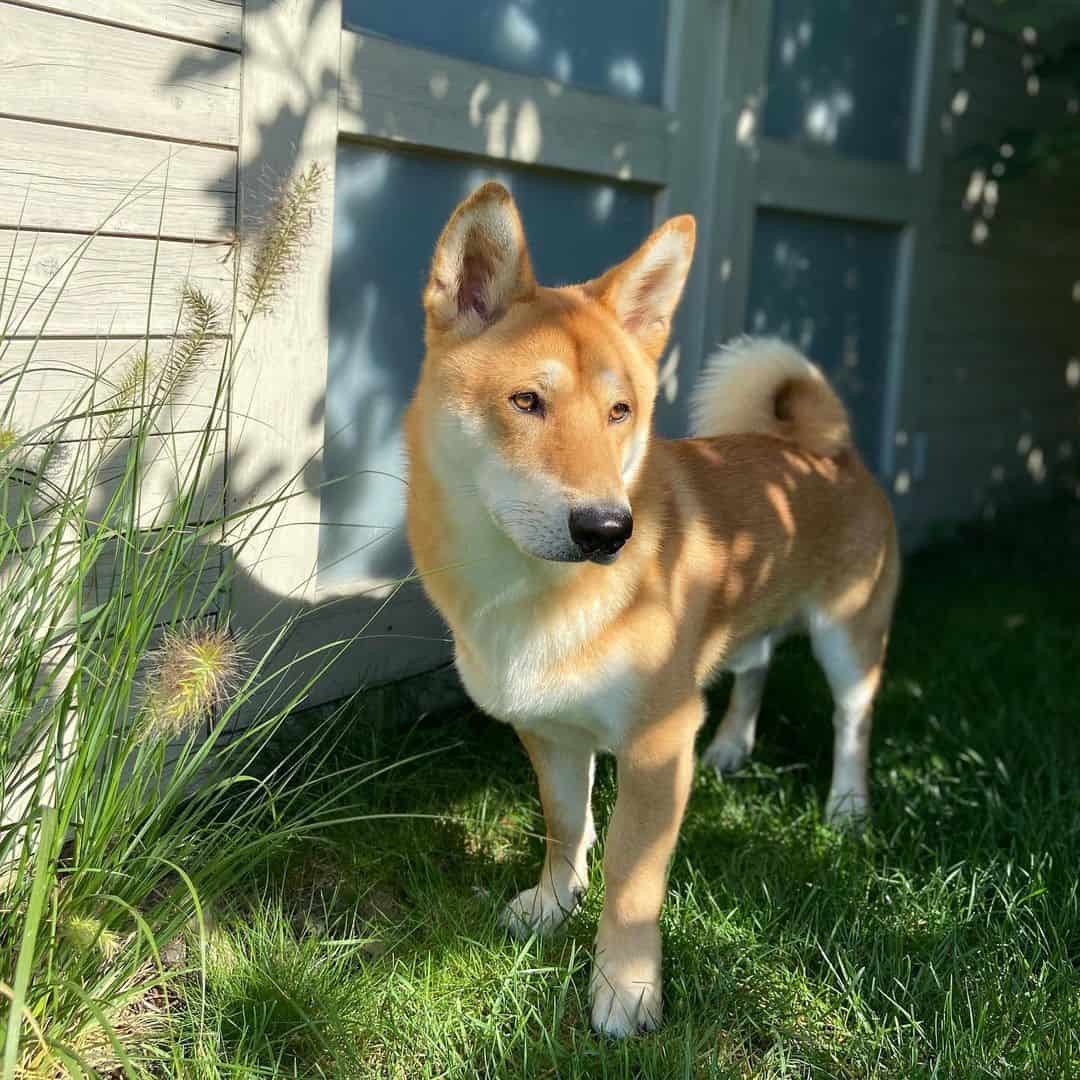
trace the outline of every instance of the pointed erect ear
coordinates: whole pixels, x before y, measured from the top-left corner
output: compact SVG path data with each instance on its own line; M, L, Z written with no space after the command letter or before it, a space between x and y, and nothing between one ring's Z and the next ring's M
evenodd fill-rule
M672 317L679 300L692 262L695 240L695 222L692 216L684 215L670 219L649 237L634 255L585 286L586 290L609 309L627 332L636 338L650 359L658 359L668 337Z
M529 298L536 289L520 218L511 195L501 184L490 182L480 187L458 206L445 227L436 246L428 282L423 296L428 333L475 336L501 317L513 302Z

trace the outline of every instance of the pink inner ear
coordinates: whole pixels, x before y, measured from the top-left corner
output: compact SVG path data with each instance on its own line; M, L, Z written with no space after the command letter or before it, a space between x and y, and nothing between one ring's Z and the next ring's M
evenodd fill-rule
M487 320L490 314L486 297L486 286L492 275L489 266L482 257L474 254L467 254L463 259L458 298L458 308L463 313L471 311L479 315L482 319Z

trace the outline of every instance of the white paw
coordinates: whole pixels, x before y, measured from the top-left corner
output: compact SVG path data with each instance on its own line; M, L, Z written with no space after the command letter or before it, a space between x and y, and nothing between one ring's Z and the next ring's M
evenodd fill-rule
M852 829L864 825L870 816L869 796L864 792L847 790L845 791L830 791L825 808L825 822L831 827L837 829Z
M622 1038L654 1030L662 1023L662 989L659 969L645 973L614 973L610 968L606 970L595 961L590 985L591 1025L596 1032L615 1038Z
M746 761L750 754L750 748L740 741L731 740L718 736L709 746L704 753L702 759L703 764L714 769L719 776L737 771Z
M584 889L579 889L560 898L554 890L540 885L520 892L501 912L499 921L515 939L524 940L534 934L545 936L556 932L576 909L584 893Z

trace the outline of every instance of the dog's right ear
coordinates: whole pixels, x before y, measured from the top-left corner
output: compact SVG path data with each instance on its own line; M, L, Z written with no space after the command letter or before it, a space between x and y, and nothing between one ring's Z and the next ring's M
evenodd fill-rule
M428 335L447 334L463 337L475 336L503 316L512 303L532 296L536 287L527 250L523 227L514 201L508 190L499 183L489 181L475 191L457 207L444 229L436 246L428 282L423 297Z

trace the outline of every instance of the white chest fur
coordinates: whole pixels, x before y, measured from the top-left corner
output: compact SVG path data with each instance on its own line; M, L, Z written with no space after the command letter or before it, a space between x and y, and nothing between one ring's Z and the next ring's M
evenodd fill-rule
M617 748L638 707L641 679L624 647L617 645L598 650L591 641L603 625L605 613L591 604L539 623L528 606L505 597L477 612L457 633L457 665L467 690L479 706L500 720L556 739L571 738L584 740L596 748Z

